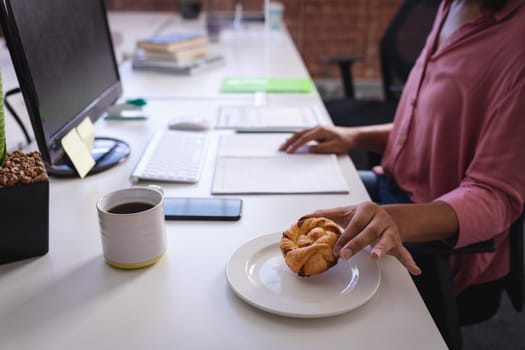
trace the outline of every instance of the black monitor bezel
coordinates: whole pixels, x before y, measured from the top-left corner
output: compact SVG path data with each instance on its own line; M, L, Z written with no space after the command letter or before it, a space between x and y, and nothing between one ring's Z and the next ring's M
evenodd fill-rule
M49 165L54 165L65 161L65 154L61 144L61 139L69 132L78 125L87 117L94 123L104 114L106 108L115 103L122 95L123 90L118 65L116 60L113 42L107 17L107 11L104 0L98 0L104 13L103 19L104 27L112 53L112 59L117 81L98 96L87 106L66 124L53 134L48 136L44 130L44 126L39 117L37 94L33 82L26 56L25 50L20 41L20 37L15 19L10 16L11 11L11 0L1 0L0 21L6 42L24 99L37 144L45 163Z

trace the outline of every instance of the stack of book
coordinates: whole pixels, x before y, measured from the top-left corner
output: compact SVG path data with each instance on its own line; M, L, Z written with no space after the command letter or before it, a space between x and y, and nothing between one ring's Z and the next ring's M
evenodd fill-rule
M149 70L176 74L189 75L193 74L199 71L219 66L224 64L224 58L219 55L211 55L209 52L209 46L207 36L202 34L181 33L146 38L138 41L136 50L133 59L133 68L137 70Z

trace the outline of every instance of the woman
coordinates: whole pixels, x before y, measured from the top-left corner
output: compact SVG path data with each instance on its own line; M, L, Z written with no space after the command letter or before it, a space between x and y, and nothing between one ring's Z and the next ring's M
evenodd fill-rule
M525 0L494 1L478 0L443 0L427 42L407 81L393 124L357 128L323 127L303 130L295 134L281 146L281 150L291 153L312 140L319 142L310 151L324 153L345 153L359 145L373 151L384 153L382 166L374 172L379 188L377 203L368 202L353 206L316 211L308 216L327 216L345 228L333 251L347 259L367 245L372 245L371 255L378 259L387 254L393 255L415 276L422 272L402 242L442 240L459 247L494 238L498 248L494 254L469 254L452 259L456 291L460 293L470 286L499 280L509 273L508 228L522 211L525 200L525 172L518 168L525 160L525 23Z

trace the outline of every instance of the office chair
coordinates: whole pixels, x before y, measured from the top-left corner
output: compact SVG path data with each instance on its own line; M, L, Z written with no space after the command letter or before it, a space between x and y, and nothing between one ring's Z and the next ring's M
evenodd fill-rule
M338 64L343 83L344 98L333 99L324 101L325 106L335 125L342 126L357 126L388 123L393 121L403 86L407 79L411 69L425 44L426 38L431 29L435 15L441 0L423 0L419 1L409 0L403 2L387 28L380 42L380 65L382 76L383 100L364 100L355 98L352 71L353 63L363 60L364 56L340 57L330 57L322 59L326 64ZM373 153L368 153L369 167L379 163L381 156Z
M451 350L460 350L462 346L461 326L473 325L488 320L495 315L499 307L502 293L506 292L513 306L516 311L523 311L525 294L524 241L524 226L525 210L511 227L509 235L510 251L510 271L508 275L500 280L489 283L472 286L468 288L458 296L455 295L453 277L450 262L451 256L457 254L470 254L490 252L496 249L495 242L491 240L456 249L451 248L439 241L406 245L424 271L423 275L414 277L420 293L445 341Z

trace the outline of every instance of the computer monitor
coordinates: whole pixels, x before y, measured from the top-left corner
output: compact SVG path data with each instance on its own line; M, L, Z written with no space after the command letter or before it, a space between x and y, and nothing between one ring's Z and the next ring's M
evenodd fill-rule
M6 40L38 145L49 174L57 176L66 176L76 174L61 144L61 139L88 116L93 123L122 95L122 88L107 19L104 0L1 0L1 12L0 19ZM129 147L125 142L112 138L96 138L92 151L96 164L90 174L110 168L126 159L130 151Z

